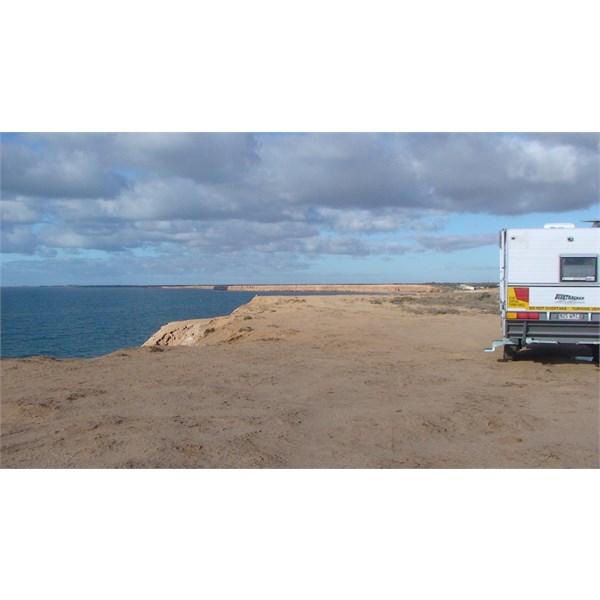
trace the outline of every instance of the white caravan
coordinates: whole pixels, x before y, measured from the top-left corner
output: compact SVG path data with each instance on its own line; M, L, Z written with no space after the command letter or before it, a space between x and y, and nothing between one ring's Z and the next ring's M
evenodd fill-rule
M571 223L547 224L544 228L528 229L503 229L500 233L500 298L501 320L503 339L494 341L486 351L491 352L503 345L505 359L513 360L520 349L533 344L581 344L590 346L597 363L600 340L600 280L599 273L600 251L600 219L591 222L593 227L577 228Z

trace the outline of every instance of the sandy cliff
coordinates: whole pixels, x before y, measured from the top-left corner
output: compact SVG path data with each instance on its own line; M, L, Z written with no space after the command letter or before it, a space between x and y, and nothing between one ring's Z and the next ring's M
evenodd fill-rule
M294 334L295 330L283 329L265 318L265 313L274 312L283 306L289 308L294 305L306 303L306 299L298 297L268 297L264 296L255 298L250 302L234 311L231 315L209 319L203 319L173 322L165 325L145 342L142 346L203 346L235 342L243 340L258 341L269 341Z
M274 316L269 317L270 313L278 313L288 319L300 311L307 316L326 307L339 311L340 317L352 307L361 305L365 307L388 304L395 307L397 312L405 315L465 314L478 312L496 313L498 291L475 293L448 290L444 291L428 286L406 286L412 292L388 297L364 296L336 296L320 297L258 296L229 315L210 319L201 319L172 322L163 326L145 342L142 346L205 346L244 340L255 341L280 339L298 333L296 329L273 324ZM319 332L316 319L310 333L318 337ZM348 325L342 322L341 327Z

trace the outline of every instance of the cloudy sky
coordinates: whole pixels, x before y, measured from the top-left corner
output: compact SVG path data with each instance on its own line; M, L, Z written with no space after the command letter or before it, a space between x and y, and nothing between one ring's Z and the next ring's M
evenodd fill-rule
M497 232L501 227L540 226L549 221L578 221L598 216L599 151L597 134L467 134L185 133L3 134L1 163L2 285L73 284L168 284L219 283L493 281L497 278Z

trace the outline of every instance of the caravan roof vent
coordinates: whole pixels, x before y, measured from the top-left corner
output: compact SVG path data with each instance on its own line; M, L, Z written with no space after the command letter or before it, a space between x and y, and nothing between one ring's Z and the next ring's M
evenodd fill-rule
M596 218L598 219L587 220L581 221L583 222L592 224L591 227L596 228L600 228L600 218Z
M562 229L568 229L575 228L575 225L571 223L549 223L544 225L544 228L548 228L549 229L553 228Z

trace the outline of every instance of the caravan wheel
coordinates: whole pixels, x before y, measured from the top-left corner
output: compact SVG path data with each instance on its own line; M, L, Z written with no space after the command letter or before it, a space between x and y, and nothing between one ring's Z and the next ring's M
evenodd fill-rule
M503 348L503 358L508 361L511 361L516 360L517 353L519 348L515 345L504 345Z

